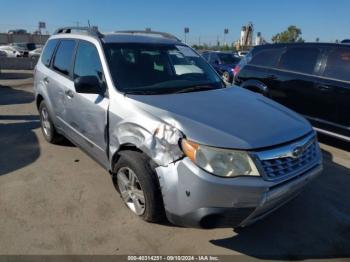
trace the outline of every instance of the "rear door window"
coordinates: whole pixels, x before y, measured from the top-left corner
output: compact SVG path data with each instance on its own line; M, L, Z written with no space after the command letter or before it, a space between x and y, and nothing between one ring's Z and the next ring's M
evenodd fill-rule
M53 39L48 41L43 51L41 59L42 63L46 66L49 66L50 64L51 58L56 46L58 42L58 40L57 39Z
M299 72L303 73L310 74L314 73L315 68L320 52L319 48L313 47L293 47L288 49L281 57L279 65L279 68L282 69Z
M69 76L70 74L72 63L76 42L75 40L61 40L54 58L53 68L64 75Z
M273 67L277 65L281 55L284 50L284 48L275 48L271 49L264 49L259 51L254 55L249 64L268 67Z
M218 58L217 54L213 53L210 54L209 62L213 64L214 64L214 63L219 61L219 56Z
M328 56L326 65L323 76L333 78L346 81L350 81L350 48L337 48L332 50L331 50Z

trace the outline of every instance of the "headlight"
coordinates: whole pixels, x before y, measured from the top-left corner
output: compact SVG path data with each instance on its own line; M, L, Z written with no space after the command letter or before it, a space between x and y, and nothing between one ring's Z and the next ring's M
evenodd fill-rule
M221 149L200 145L191 141L182 138L181 142L182 148L186 156L190 158L193 162L201 168L212 174L223 177L250 176L259 176L259 173L254 163L251 158L246 152L240 151Z

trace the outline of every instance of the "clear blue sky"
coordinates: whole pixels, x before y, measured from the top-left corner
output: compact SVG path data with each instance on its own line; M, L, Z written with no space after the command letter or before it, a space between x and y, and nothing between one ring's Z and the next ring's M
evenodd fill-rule
M239 38L241 26L252 20L255 27L255 32L260 32L269 42L272 35L285 29L290 25L296 25L302 29L304 40L313 41L318 37L323 41L334 41L338 39L350 38L350 0L260 0L226 1L204 0L99 0L33 0L29 1L15 0L3 0L1 4L0 21L0 31L17 28L23 28L33 32L36 28L38 21L46 21L48 30L51 34L58 26L74 25L78 22L82 25L86 25L89 18L91 23L98 25L101 31L110 31L120 29L142 29L149 27L154 30L167 31L183 39L183 28L186 26L190 27L190 42L195 44L200 36L202 42L215 42L218 35L222 42L224 27L229 29L228 41L233 41Z

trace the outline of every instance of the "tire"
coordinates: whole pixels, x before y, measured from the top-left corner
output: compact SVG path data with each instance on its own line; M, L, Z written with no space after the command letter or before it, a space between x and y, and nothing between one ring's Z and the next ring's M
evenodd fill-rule
M55 144L61 141L62 140L62 136L58 134L55 128L46 105L44 101L42 101L39 106L39 111L41 127L42 132L44 137L46 141L50 143Z
M224 73L223 71L222 78L223 78L225 82L229 83L233 83L232 82L231 78L228 72L226 70Z
M137 151L124 151L120 153L121 156L113 168L113 182L115 187L120 194L122 200L131 211L142 219L148 222L159 222L163 220L165 216L164 208L161 191L156 173L150 165L150 159L142 153ZM136 176L136 180L130 177ZM143 193L143 199L141 194L141 192ZM137 181L134 183L131 181Z

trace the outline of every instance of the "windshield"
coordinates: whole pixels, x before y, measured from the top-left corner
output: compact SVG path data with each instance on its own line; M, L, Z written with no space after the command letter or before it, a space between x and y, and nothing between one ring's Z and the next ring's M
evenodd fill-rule
M239 63L240 59L234 56L234 54L226 53L219 53L218 55L220 59L221 62L225 64L235 64Z
M26 43L26 48L30 51L34 50L38 47L35 46L37 45L33 43L28 43L27 45Z
M106 55L110 70L114 83L118 90L127 93L152 94L185 92L189 92L212 89L223 88L224 84L220 78L212 68L196 53L191 48L181 45L166 45L123 43L111 43L104 46Z
M12 44L12 46L19 50L26 50L27 48L26 44L20 43L16 43Z

